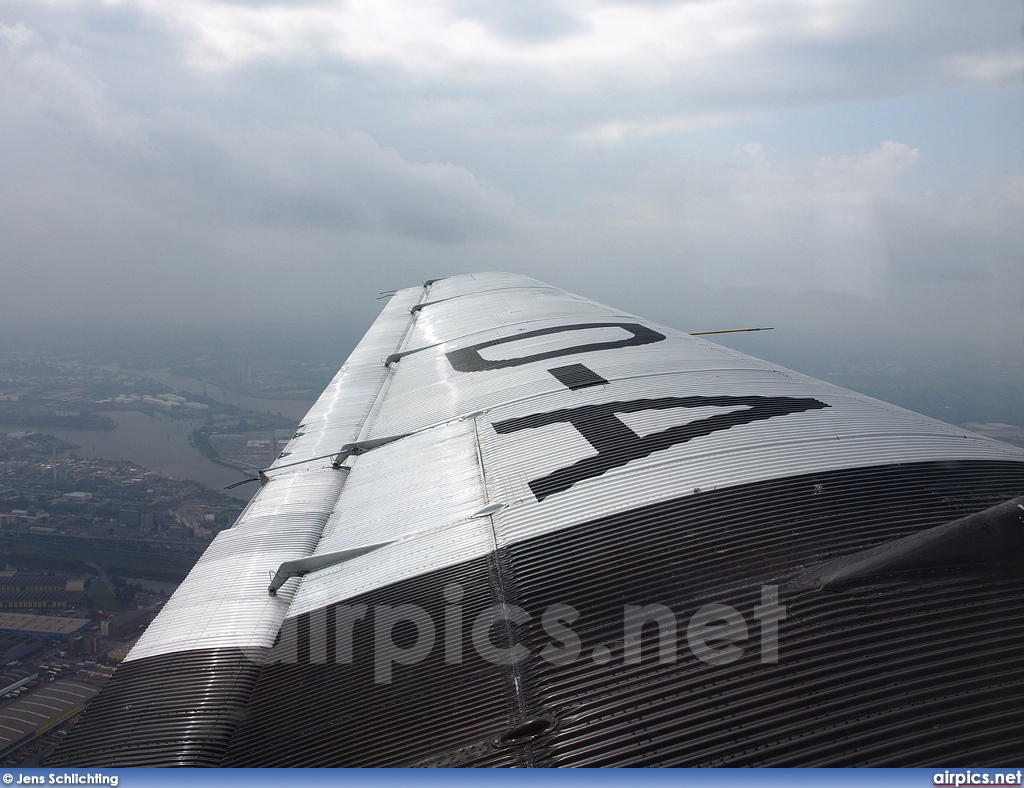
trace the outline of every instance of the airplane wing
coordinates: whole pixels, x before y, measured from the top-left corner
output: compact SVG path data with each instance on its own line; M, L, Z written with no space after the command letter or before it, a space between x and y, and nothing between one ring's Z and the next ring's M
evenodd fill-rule
M397 292L304 420L234 527L219 534L49 763L68 766L759 765L847 766L1010 764L1024 751L1024 450L837 387L517 275L488 273L447 278Z

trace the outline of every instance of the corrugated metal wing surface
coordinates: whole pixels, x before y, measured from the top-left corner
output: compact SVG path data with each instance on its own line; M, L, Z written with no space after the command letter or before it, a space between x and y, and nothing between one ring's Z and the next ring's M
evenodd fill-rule
M288 583L276 597L266 593L271 576L284 561L306 557L316 549L349 472L332 467L331 455L358 439L389 375L381 359L401 349L411 323L409 310L423 295L412 290L394 297L301 423L296 435L267 472L269 481L259 490L231 529L220 533L129 654L124 664L87 714L81 730L52 757L53 764L145 765L217 765L241 717L259 670L278 636L297 583Z
M1020 757L1021 725L1008 709L1024 700L1021 654L1022 586L1019 570L951 566L824 591L785 585L811 566L935 527L1024 493L1024 451L737 353L514 274L474 274L399 292L305 420L240 524L219 539L131 657L141 664L190 649L261 649L263 664L236 732L213 748L227 765L359 765L924 764L944 753L961 764L983 757ZM754 645L726 665L693 657L687 620L702 605L715 604L747 621L743 642L752 643L766 588L791 588L775 662L764 662ZM376 549L287 581L276 598L258 594L269 569L292 555L330 556L369 544ZM629 605L662 612L657 626L627 635ZM675 636L679 659L666 662L659 647L667 626ZM214 579L228 572L238 591L213 600ZM88 750L85 731L60 754L69 763ZM319 457L359 441L338 470ZM929 631L943 644L922 657Z

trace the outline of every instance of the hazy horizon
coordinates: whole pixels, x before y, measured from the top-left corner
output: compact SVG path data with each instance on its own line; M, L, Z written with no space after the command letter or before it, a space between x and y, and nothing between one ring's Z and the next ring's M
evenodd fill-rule
M514 270L685 331L772 324L777 330L746 351L779 362L800 352L838 358L912 358L926 353L994 366L1021 357L1024 337L1024 10L1018 0L984 3L857 0L841 3L660 0L580 0L347 4L320 0L280 5L259 0L86 0L74 3L13 0L0 9L0 235L0 337L92 334L112 341L171 329L259 337L306 332L311 346L351 346L379 313L378 293L436 277L480 270Z

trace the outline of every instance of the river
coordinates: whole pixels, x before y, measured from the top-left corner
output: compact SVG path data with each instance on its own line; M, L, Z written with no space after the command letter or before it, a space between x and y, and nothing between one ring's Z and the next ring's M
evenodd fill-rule
M170 387L175 391L203 395L205 389L205 396L216 401L253 411L275 413L294 420L298 424L311 407L318 394L306 399L259 399L225 391L215 384L204 384L201 380L172 374L166 370L149 370L121 369L125 373L143 376L157 381Z
M53 435L81 447L73 452L81 457L96 458L115 461L128 460L156 473L173 478L196 480L213 489L221 489L248 476L238 471L212 462L188 442L189 434L203 425L203 419L185 420L158 414L151 415L138 411L116 411L108 414L118 426L112 430L71 430L48 426L34 428L24 425L12 425L0 424L0 431L7 433L31 429ZM260 486L251 484L223 492L241 500L248 501Z
M230 490L222 489L249 476L231 468L212 462L188 442L189 434L205 424L202 418L190 420L136 411L115 411L107 413L117 426L112 430L71 430L56 427L0 424L0 432L13 432L31 429L53 435L81 447L74 451L78 456L116 461L128 460L156 473L173 478L193 480L247 502L260 487L254 483ZM165 370L123 370L131 374L141 375L163 383L175 391L203 395L223 403L258 412L278 413L299 423L312 405L315 397L307 399L260 399L223 391L218 387L193 378L174 375Z

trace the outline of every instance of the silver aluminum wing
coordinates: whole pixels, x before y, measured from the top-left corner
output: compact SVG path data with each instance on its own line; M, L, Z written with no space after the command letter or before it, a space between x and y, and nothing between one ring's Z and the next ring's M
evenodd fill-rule
M55 756L52 765L364 766L369 765L962 765L1019 761L1024 752L1024 580L1022 574L1024 451L776 366L514 274L485 273L447 278L398 292L311 410L236 525L218 536Z

